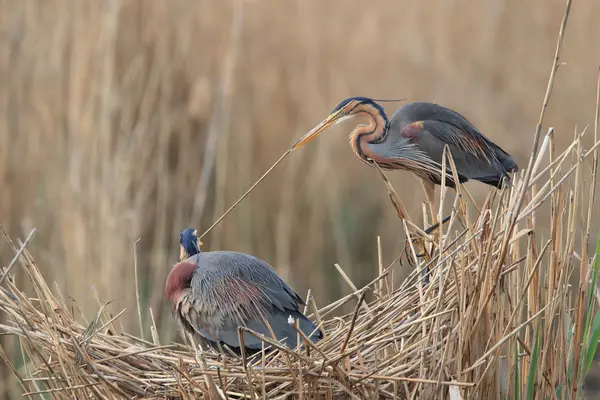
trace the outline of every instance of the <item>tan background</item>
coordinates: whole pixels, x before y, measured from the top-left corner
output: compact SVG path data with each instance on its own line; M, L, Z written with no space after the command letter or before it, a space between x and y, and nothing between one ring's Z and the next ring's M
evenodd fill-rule
M565 2L556 0L454 1L257 0L245 2L242 14L234 14L236 3L222 0L173 0L75 1L3 0L0 6L0 223L11 235L24 238L34 226L38 229L30 248L49 281L54 281L75 299L87 318L98 308L94 289L103 301L117 299L113 311L128 308L121 320L125 329L138 335L134 289L133 242L141 236L137 249L144 320L148 336L148 307L152 307L162 338L173 338L174 331L162 295L166 275L178 254L178 233L189 225L203 231L230 205L300 136L321 120L342 99L353 95L439 102L462 113L525 167L547 81ZM354 122L347 122L286 159L204 242L205 250L232 249L251 253L271 263L303 297L310 287L321 305L348 292L332 264L339 262L359 287L373 277L377 263L376 236L381 236L385 264L397 257L404 236L376 171L359 162L346 141ZM559 149L571 140L575 127L593 126L595 80L600 58L600 2L596 0L574 1L558 78L545 125L556 127ZM406 172L388 175L412 212L418 212L423 194L417 179ZM216 157L211 184L197 190L206 154ZM219 141L216 150L205 152L211 123ZM467 185L480 200L490 189L477 182ZM0 262L5 265L13 255L0 240ZM400 105L389 103L384 106L390 114ZM205 207L194 207L205 196Z

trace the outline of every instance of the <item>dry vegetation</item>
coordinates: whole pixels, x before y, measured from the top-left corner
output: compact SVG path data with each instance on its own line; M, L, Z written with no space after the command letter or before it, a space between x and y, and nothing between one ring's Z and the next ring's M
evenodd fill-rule
M212 0L71 2L25 0L0 3L0 117L0 223L12 237L27 237L34 225L37 230L29 247L41 271L21 259L24 268L14 268L16 287L33 298L20 297L18 305L3 292L4 328L18 336L2 337L2 347L23 377L33 373L41 361L69 361L86 348L77 365L117 366L120 389L132 394L136 387L158 394L177 390L181 373L199 378L181 385L189 390L205 388L202 371L190 353L182 353L181 366L172 349L123 357L133 346L150 347L147 342L110 335L87 321L106 300L114 300L105 310L104 321L126 309L112 324L113 335L129 332L151 341L152 325L164 345L176 336L162 296L164 279L177 254L177 235L184 226L207 227L256 180L292 141L322 119L340 99L352 95L437 101L463 112L525 169L564 3L544 0L492 2L379 1L376 8L351 0L240 3ZM524 391L537 331L540 335L538 365L550 365L534 377L547 396L567 374L569 358L577 353L568 326L584 327L578 316L591 313L565 290L566 283L585 289L599 221L590 202L595 88L600 1L581 0L573 8L561 59L567 63L558 75L544 126L554 127L528 189L512 237L503 234L524 175L511 190L492 195L483 185L467 184L478 207L448 190L444 212L454 211L452 223L443 227L442 257L433 261L436 273L430 286L420 288L414 277L403 280L413 268L394 261L404 247L404 226L396 217L377 172L354 159L341 127L287 159L243 203L203 240L208 249L226 248L249 252L269 261L300 293L310 288L319 305L331 303L351 291L334 266L337 262L357 287L366 287L368 306L360 307L344 359L340 347L350 328L355 295L333 312L328 305L319 310L330 335L311 356L270 357L268 391L290 390L313 381L338 393L351 384L367 392L448 390L444 380L486 384L462 387L463 395L506 390L495 378L502 376L512 397L516 375ZM415 179L402 172L388 175L413 216L419 213L423 196ZM231 391L250 392L243 379L250 373L260 394L261 360L249 360L254 369L244 370L239 361L231 360ZM87 374L76 377L75 363L51 369L56 376L75 376L55 386L95 383L96 390L110 391L109 385ZM0 367L0 397L15 398L21 390L13 374ZM436 384L359 377L375 370L381 375L435 380ZM136 248L142 327L138 324L133 262L135 240ZM376 277L379 265L390 265L383 286L364 286ZM0 241L0 265L8 265L14 257L13 248ZM373 324L373 316L398 322L414 317L410 324L395 324L384 330ZM59 311L40 301L49 295L44 282L49 282L60 305ZM510 239L504 264L497 262L503 239ZM58 314L64 319L61 330L44 319ZM144 378L132 385L128 373L137 370ZM508 335L540 311L541 318ZM20 342L32 363L22 364ZM71 296L82 311L73 315ZM318 364L338 357L341 363ZM29 382L26 391L39 390Z
M112 316L103 305L92 320L77 323L78 304L47 284L26 248L30 238L11 244L16 255L8 268L20 263L34 289L33 297L26 296L9 279L0 292L0 308L9 318L0 331L19 338L26 365L18 371L1 352L26 394L50 394L55 398L197 398L286 398L292 394L304 398L451 398L546 398L579 399L584 377L591 366L600 330L600 313L596 308L598 259L588 249L598 148L600 144L596 125L593 148L583 149L580 132L566 151L553 154L553 131L545 136L539 154L532 158L532 167L518 176L512 188L490 193L474 220L465 213L470 194L461 186L451 208L451 221L430 236L406 221L409 259L418 266L397 288L391 278L396 262L386 267L379 261L379 277L360 289L341 271L353 293L310 314L324 329L326 338L303 349L288 350L264 336L265 348L276 347L275 351L264 351L252 356L219 355L179 345L162 344L153 323L149 342L126 333L119 323L125 310ZM550 219L539 218L536 211L545 203L551 204ZM338 316L343 305L352 303L353 313ZM430 268L429 282L425 284L421 272ZM419 258L423 245L434 250ZM542 159L550 159L547 168L540 167ZM365 303L366 294L373 293L374 300ZM441 203L448 190L442 188ZM311 296L308 303L316 309Z

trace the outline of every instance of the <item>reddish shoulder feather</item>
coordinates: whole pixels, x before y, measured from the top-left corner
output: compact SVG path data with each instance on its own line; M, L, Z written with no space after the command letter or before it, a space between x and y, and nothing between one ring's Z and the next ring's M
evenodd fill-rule
M197 266L195 263L187 262L184 261L177 264L173 267L167 278L165 286L164 297L167 300L173 302L177 301L179 294L185 289L190 287L190 283L194 272Z
M422 121L418 121L404 127L401 132L402 136L409 139L413 139L422 132L424 126Z

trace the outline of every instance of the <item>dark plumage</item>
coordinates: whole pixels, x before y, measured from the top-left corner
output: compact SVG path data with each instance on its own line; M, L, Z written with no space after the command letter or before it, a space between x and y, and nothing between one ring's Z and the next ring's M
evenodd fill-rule
M369 123L358 127L350 134L350 143L357 156L369 165L376 163L383 169L391 170L400 169L411 171L431 185L441 184L441 169L444 145L448 145L455 163L460 183L473 179L497 187L501 184L503 178L510 182L509 173L519 171L518 166L510 155L488 139L471 123L459 113L440 105L426 102L416 102L408 104L398 109L389 121L383 108L373 100L365 97L351 97L338 104L327 118L297 142L291 149L297 149L311 140L330 127L350 117L364 117ZM451 187L455 186L449 165L446 172L446 184Z
M269 264L253 256L233 251L200 252L196 230L186 229L180 236L181 260L170 272L165 287L165 298L172 303L175 317L181 329L191 333L200 341L214 348L217 343L226 344L235 351L239 349L238 326L245 326L260 334L272 337L261 316L266 318L279 341L291 348L297 346L297 332L289 323L289 319L299 320L300 328L306 335L315 341L322 338L322 332L309 320L303 315L299 308L304 302L275 272ZM247 350L260 350L263 342L246 332L243 339Z
M518 166L510 155L483 135L476 127L460 114L446 107L436 104L424 102L414 102L399 108L393 115L388 128L390 132L401 132L420 150L424 152L437 164L441 166L444 145L448 145L455 163L460 182L465 182L471 179L496 187L500 186L503 177L510 182L510 177L507 173L519 171ZM434 183L439 184L439 178L431 176ZM411 129L415 130L409 133Z

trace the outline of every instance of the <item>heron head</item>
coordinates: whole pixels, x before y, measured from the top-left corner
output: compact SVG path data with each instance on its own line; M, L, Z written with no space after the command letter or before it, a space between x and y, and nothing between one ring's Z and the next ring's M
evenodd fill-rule
M293 145L291 149L294 150L306 144L331 127L343 121L352 117L362 111L365 111L362 105L372 106L376 111L385 117L385 113L382 107L373 100L365 97L351 97L344 100L337 105L326 119L324 120Z
M197 230L192 228L186 228L180 235L180 261L181 261L196 254L200 253L200 247L203 243L199 239Z

